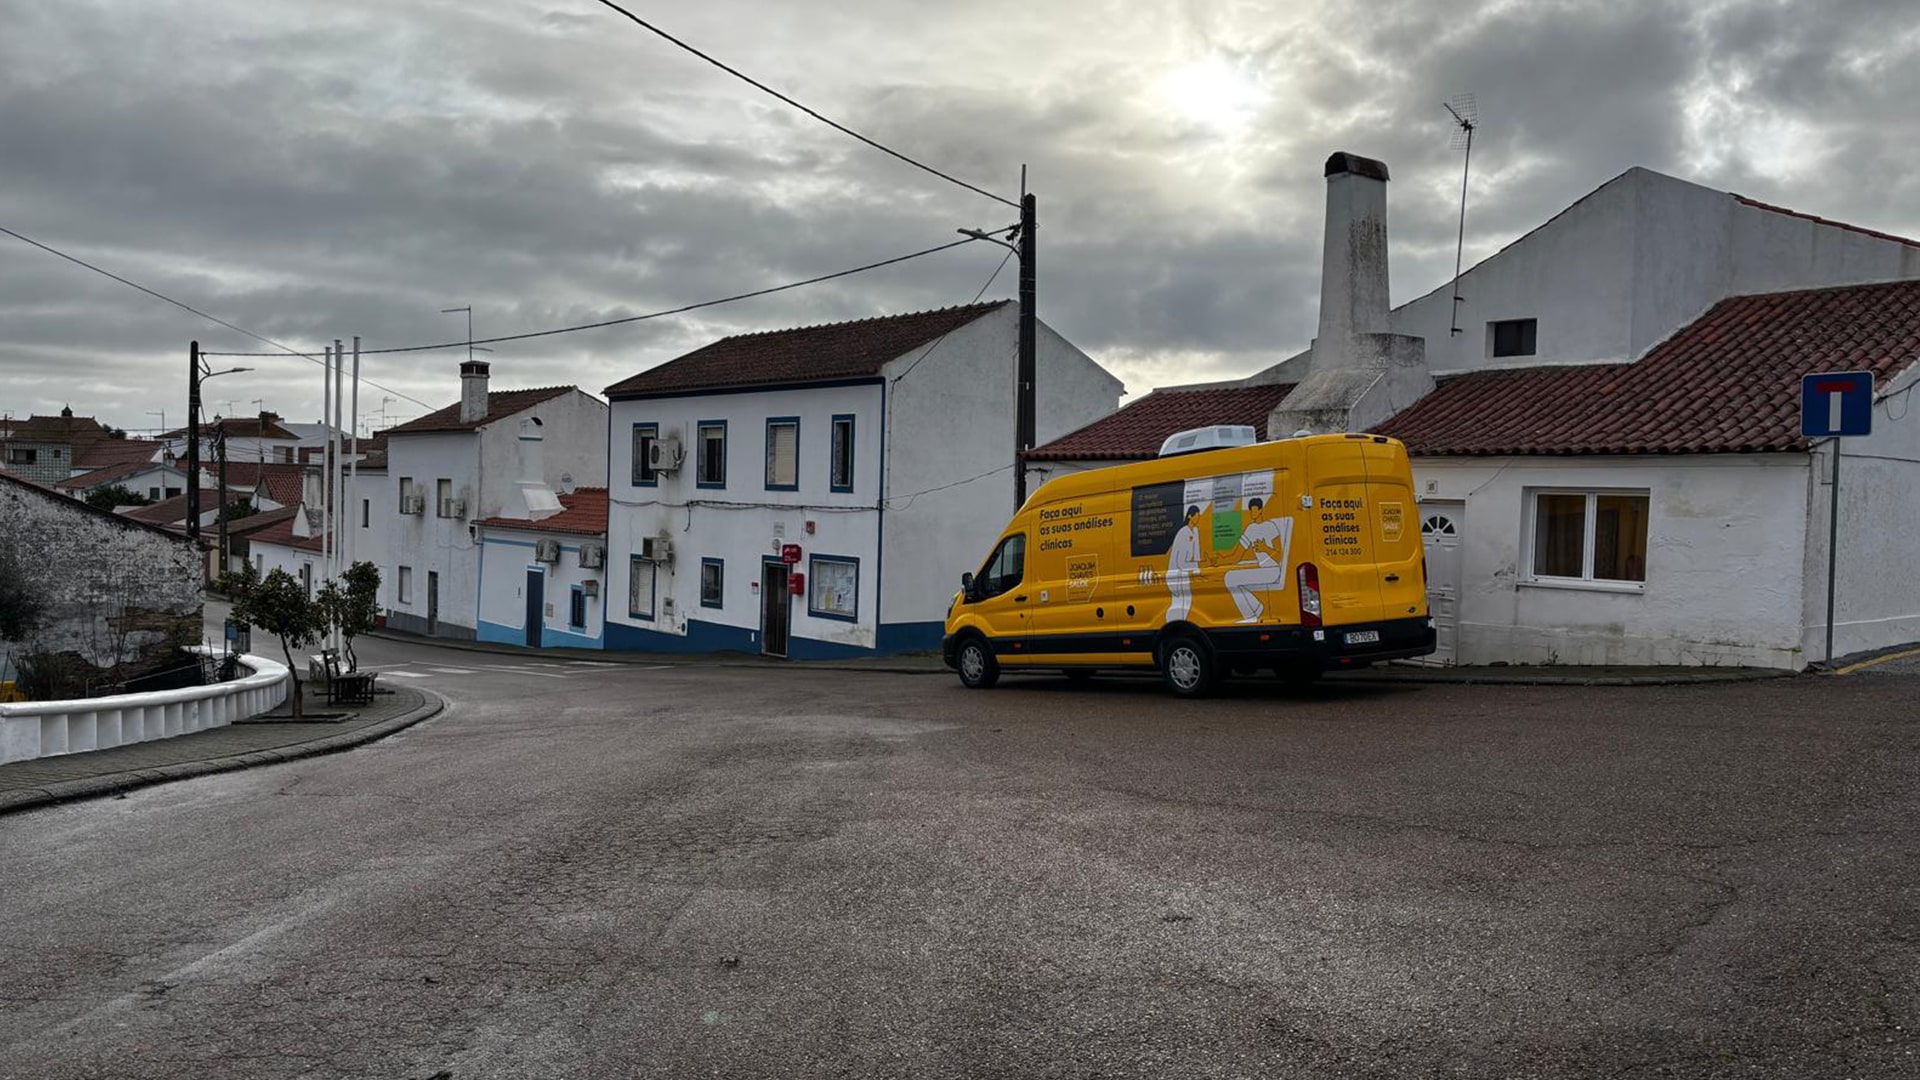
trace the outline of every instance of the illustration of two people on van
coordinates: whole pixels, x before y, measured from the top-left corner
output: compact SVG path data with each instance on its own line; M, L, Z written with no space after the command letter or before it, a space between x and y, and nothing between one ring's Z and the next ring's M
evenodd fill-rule
M1191 611L1193 581L1209 567L1232 564L1221 580L1240 613L1239 624L1257 624L1264 613L1264 603L1258 594L1284 587L1293 523L1290 516L1269 516L1263 497L1249 498L1237 545L1210 555L1204 553L1198 523L1202 509L1197 505L1188 505L1183 525L1171 544L1165 580L1172 599L1165 618L1169 622L1187 618Z

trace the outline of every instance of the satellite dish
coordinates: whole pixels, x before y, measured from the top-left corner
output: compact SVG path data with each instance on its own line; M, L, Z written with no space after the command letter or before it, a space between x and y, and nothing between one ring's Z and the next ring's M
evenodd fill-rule
M561 494L574 494L576 487L575 482L570 472L563 472L559 479L559 489Z

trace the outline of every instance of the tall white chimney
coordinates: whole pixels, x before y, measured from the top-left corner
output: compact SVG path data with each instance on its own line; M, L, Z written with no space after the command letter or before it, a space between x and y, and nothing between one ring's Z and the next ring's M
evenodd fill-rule
M518 450L520 474L517 484L525 510L524 517L529 520L539 520L559 513L562 507L556 495L545 481L543 453L543 423L538 417L531 417L521 422L518 439ZM517 513L509 516L523 516Z
M488 411L488 394L489 364L484 361L463 361L460 367L462 386L459 419L462 424L478 423L486 418Z
M1388 333L1389 287L1386 215L1387 166L1380 161L1337 152L1326 163L1327 190L1320 306L1317 340L1324 343L1352 341L1359 333Z
M1269 416L1269 431L1281 436L1302 430L1318 433L1369 430L1432 391L1434 383L1424 357L1424 338L1391 333L1386 218L1387 165L1379 161L1340 151L1326 161L1327 194L1318 333L1311 348L1305 376Z

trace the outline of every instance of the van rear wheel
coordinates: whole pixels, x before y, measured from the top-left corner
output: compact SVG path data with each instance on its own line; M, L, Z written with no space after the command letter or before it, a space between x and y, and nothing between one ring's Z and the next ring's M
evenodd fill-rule
M1191 634L1174 637L1163 647L1161 661L1162 674L1167 688L1178 697L1195 698L1205 696L1213 687L1216 680L1216 668L1213 658L1204 643Z
M984 640L978 637L969 637L960 644L956 658L956 666L961 681L968 689L986 689L995 686L999 675L998 664Z

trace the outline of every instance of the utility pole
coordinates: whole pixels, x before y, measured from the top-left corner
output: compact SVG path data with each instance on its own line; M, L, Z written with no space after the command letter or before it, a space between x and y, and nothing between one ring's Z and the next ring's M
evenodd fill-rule
M219 500L218 533L219 573L224 575L229 569L229 524L227 472L226 433L224 427L217 419L214 435L214 447L218 462L218 494Z
M1022 197L1018 253L1020 265L1019 290L1018 362L1016 397L1016 449L1014 466L1016 475L1016 507L1024 504L1027 497L1027 480L1025 472L1025 454L1035 446L1036 414L1037 336L1036 285L1036 197L1029 192ZM1022 188L1026 184L1023 165Z
M187 513L186 530L188 538L196 540L200 537L199 520L199 415L202 366L199 343L195 340L190 343L190 370L188 413L187 488Z

